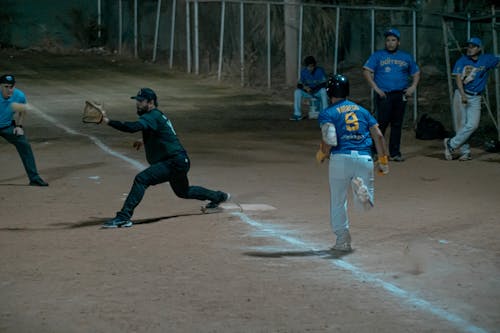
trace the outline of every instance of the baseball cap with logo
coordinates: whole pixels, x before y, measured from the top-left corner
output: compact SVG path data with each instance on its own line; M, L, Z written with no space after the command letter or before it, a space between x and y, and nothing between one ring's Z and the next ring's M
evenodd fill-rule
M395 28L391 28L391 29L385 31L384 33L384 37L393 36L395 36L399 41L400 37L400 33L399 30Z
M131 99L135 99L139 101L147 100L148 101L152 100L155 101L157 100L157 97L155 93L152 89L148 88L141 88L138 92L136 96L132 96Z
M473 37L468 40L467 44L472 44L480 48L482 47L482 42L480 38L476 37Z
M5 74L0 77L0 84L10 84L14 85L16 81L14 76L10 74Z

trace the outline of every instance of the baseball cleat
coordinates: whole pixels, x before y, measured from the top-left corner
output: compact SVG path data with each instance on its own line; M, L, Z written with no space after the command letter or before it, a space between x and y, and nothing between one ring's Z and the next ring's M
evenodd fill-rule
M464 153L466 154L462 154L458 159L460 161L467 161L472 160L472 158L470 153Z
M444 155L446 160L452 160L453 158L452 154L454 150L450 145L449 141L451 140L449 138L445 138L443 141L444 149Z
M42 179L41 178L38 178L31 180L29 184L31 186L36 186L45 187L50 185Z
M294 121L299 121L303 119L303 116L299 116L293 115L295 116L290 117L289 120Z
M399 162L404 162L405 160L405 158L401 155L397 155L389 158L390 161Z
M222 207L218 207L208 208L206 206L202 206L201 209L202 213L207 214L219 213L223 211L223 209Z
M352 179L352 181L353 189L354 193L357 197L361 203L369 203L372 207L374 206L373 201L370 195L367 187L364 183L362 179L360 177L356 177Z
M219 196L219 200L217 201L210 201L205 207L205 208L210 209L220 207L218 206L222 203L230 200L231 196L229 193L221 192L223 191L218 191Z
M350 230L345 230L344 232L339 235L337 235L336 243L335 244L331 249L332 250L344 252L350 252L352 251L351 242L351 237L349 231Z
M123 219L118 217L116 217L104 223L102 226L103 229L120 228L126 227L130 227L133 225L132 221Z

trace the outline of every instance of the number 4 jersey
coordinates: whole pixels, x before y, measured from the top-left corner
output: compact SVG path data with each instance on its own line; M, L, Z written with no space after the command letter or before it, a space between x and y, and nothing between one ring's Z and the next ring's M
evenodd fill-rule
M331 105L320 113L318 119L320 127L326 123L331 123L335 125L337 136L337 146L331 148L331 154L350 154L351 151L356 151L370 155L373 142L370 133L370 128L378 124L376 120L368 110L351 101L345 99Z

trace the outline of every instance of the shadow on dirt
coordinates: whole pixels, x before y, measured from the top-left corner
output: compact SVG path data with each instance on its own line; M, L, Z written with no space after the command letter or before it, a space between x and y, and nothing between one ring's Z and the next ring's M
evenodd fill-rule
M245 252L244 254L248 256L254 257L265 258L272 258L295 257L305 257L312 256L319 257L325 259L339 259L345 256L353 253L355 251L347 252L339 251L331 249L323 250L295 251L287 251L265 252L254 251L252 252Z
M63 226L63 229L71 229L87 227L100 225L112 218L110 217L108 218L96 218L86 221L75 223L63 223L51 224L54 226ZM158 217L141 219L137 220L133 220L133 225L147 224L159 222L165 220L172 219L180 217L192 216L201 215L206 215L200 211L199 213L193 213L179 214L167 216L162 216Z

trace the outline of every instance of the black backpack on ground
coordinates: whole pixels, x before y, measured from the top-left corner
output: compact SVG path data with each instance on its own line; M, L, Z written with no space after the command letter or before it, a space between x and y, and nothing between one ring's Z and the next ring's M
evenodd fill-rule
M422 140L426 140L443 139L449 136L449 133L445 129L442 123L432 118L426 114L423 114L417 124L416 131L416 138Z

